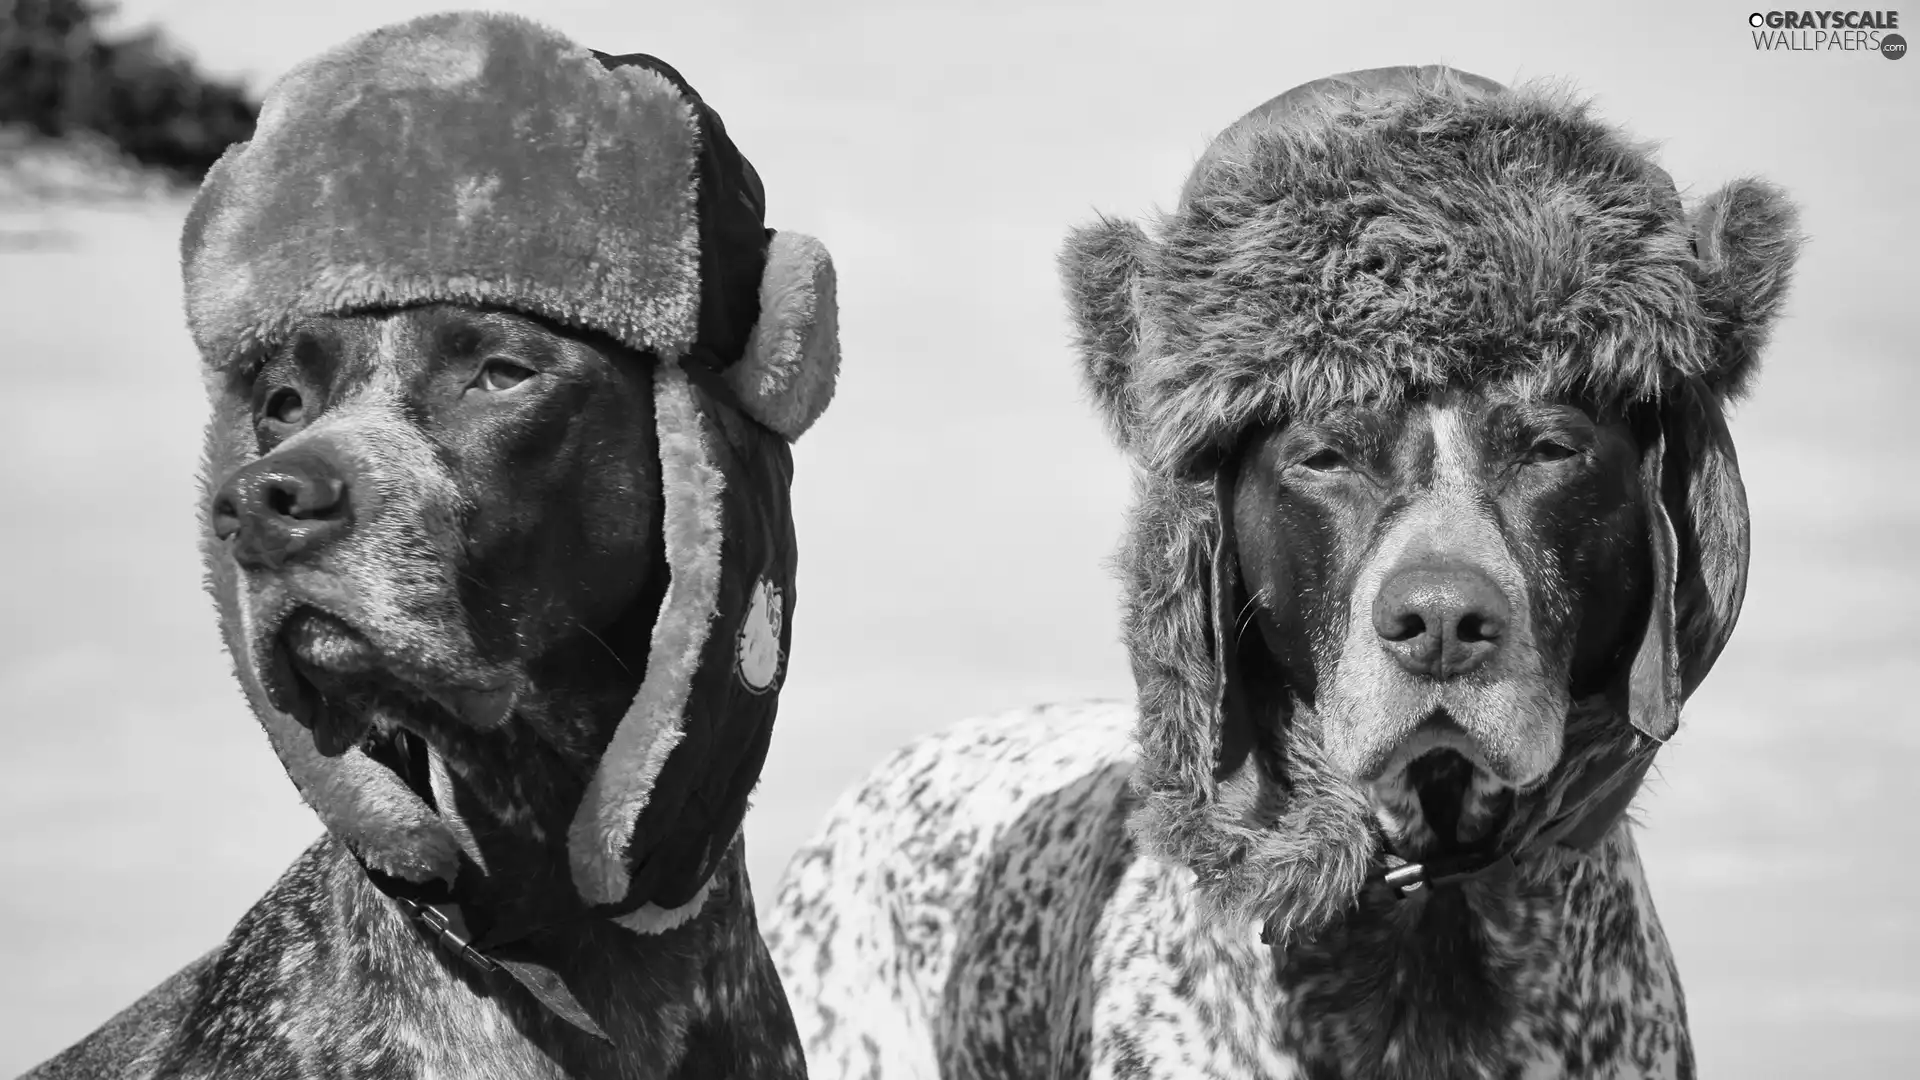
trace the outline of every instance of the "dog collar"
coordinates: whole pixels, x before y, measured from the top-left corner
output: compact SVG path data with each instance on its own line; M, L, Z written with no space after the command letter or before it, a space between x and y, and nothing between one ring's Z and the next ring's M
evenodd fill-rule
M413 923L437 943L480 972L503 971L528 991L552 1013L590 1035L611 1045L612 1040L584 1009L557 971L530 958L507 956L498 946L491 955L476 947L458 904L429 904L387 892L410 917Z
M1474 881L1497 885L1513 878L1523 864L1542 857L1557 846L1578 852L1588 852L1618 825L1645 778L1662 743L1636 734L1634 746L1617 750L1595 762L1563 801L1560 811L1532 833L1513 844L1490 852L1437 858L1415 862L1388 856L1389 862L1369 874L1369 885L1384 885L1395 900L1408 899L1426 888L1456 887ZM1261 942L1269 946L1276 940L1273 919L1261 928Z
M526 941L535 934L605 917L594 911L543 923L524 922L504 931L494 926L483 938L472 931L452 885L440 880L421 884L380 873L355 856L369 883L407 915L409 922L435 944L484 976L503 971L554 1015L600 1041L612 1044L612 1040L587 1012L557 970L537 960Z
M1661 744L1636 735L1633 748L1618 751L1595 763L1562 803L1562 809L1530 836L1509 847L1491 852L1413 862L1397 859L1397 865L1379 867L1369 879L1388 886L1397 900L1409 897L1428 886L1443 887L1474 881L1500 882L1509 879L1523 863L1540 858L1557 846L1583 852L1593 849L1622 818L1641 785Z
M488 932L488 940L481 940L472 932L452 884L439 880L421 884L387 875L370 866L349 848L349 854L359 863L367 880L377 891L401 909L415 929L482 975L502 970L556 1016L597 1039L612 1044L612 1040L589 1015L557 971L533 957L524 942L535 933L585 921L598 915L591 914L539 924L524 923L504 934L495 929Z

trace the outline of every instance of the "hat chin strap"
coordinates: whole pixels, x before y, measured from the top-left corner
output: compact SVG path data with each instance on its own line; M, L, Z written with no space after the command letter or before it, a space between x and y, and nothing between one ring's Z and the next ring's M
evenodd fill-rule
M664 531L670 582L651 635L646 673L587 786L568 833L568 857L579 898L589 907L621 904L631 885L626 853L638 819L670 754L683 737L689 694L715 615L721 556L721 496L725 482L711 455L688 374L676 360L662 360L655 369L656 421L665 498ZM378 840L387 830L348 828L349 848L375 888L395 901L429 937L482 972L504 971L558 1016L600 1040L611 1041L568 988L563 976L531 955L525 940L539 932L599 918L641 935L663 934L694 920L712 896L712 876L702 883L688 901L669 910L648 901L618 915L590 910L552 922L498 927L476 941L456 893L457 874L440 872L446 859L435 860L431 872L391 858ZM428 777L436 806L429 806L391 772L370 761L357 777L367 788L389 794L381 803L388 811L397 797L414 834L424 829L453 846L484 874L487 859L457 808L443 758L429 750ZM275 748L299 756L301 739Z
M682 739L693 676L699 667L715 614L721 567L722 528L720 502L725 480L712 458L689 377L677 361L662 360L655 368L656 423L664 498L664 540L670 582L652 632L643 682L595 770L569 829L568 844L573 881L584 900L601 906L625 900L631 881L625 855L639 818L669 755Z

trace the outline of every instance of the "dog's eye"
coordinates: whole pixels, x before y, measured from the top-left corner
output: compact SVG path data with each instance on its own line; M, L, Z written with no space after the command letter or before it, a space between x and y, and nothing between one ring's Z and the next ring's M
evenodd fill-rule
M1300 465L1309 470L1319 472L1336 471L1345 467L1347 463L1345 458L1339 451L1331 449L1318 449L1300 460Z
M507 361L495 359L487 362L479 372L478 385L483 389L495 392L509 390L530 378L536 373L530 369Z
M304 401L298 392L290 388L283 387L272 392L266 401L263 412L264 416L274 421L284 424L298 424L304 419Z
M1548 463L1560 461L1577 455L1579 451L1556 439L1546 438L1537 440L1527 451L1526 460L1530 463Z

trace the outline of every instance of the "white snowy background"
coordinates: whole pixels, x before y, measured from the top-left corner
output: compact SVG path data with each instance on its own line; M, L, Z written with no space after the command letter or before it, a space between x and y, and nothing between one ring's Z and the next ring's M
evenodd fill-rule
M1915 825L1920 578L1915 563L1920 237L1920 61L1864 53L1756 53L1743 5L1669 2L1552 7L1531 3L876 3L516 4L596 49L663 55L715 105L768 185L770 224L823 237L839 264L845 365L838 400L796 450L802 570L791 678L747 837L763 906L791 852L860 774L909 738L966 716L1045 700L1130 693L1107 560L1121 527L1127 477L1080 392L1053 260L1065 230L1102 210L1136 216L1168 203L1207 138L1252 106L1302 81L1352 68L1443 61L1502 81L1563 76L1597 98L1602 113L1663 144L1662 162L1693 195L1753 173L1792 189L1813 238L1756 398L1734 420L1753 512L1753 573L1743 622L1638 806L1654 897L1679 957L1704 1076L1920 1075L1920 832ZM220 938L317 831L231 682L195 555L195 479L204 402L178 299L178 201L135 208L0 208L0 763L0 1075L12 1075L71 1043ZM406 0L261 3L250 0L129 0L123 24L157 23L213 71L262 86L301 59L364 29L445 6Z

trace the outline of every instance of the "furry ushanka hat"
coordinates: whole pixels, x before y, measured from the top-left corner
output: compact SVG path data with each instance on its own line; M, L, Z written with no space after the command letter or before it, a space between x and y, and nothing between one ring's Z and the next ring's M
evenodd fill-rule
M1688 209L1652 156L1558 90L1507 88L1473 75L1432 67L1372 69L1306 83L1252 111L1213 141L1153 237L1134 223L1107 219L1074 231L1060 260L1088 383L1112 433L1136 465L1136 501L1124 550L1125 632L1140 696L1137 836L1151 853L1191 867L1217 907L1286 935L1323 926L1351 903L1380 856L1363 795L1333 774L1313 738L1285 732L1281 778L1263 778L1230 725L1235 663L1218 645L1233 638L1226 590L1236 579L1215 482L1244 432L1338 404L1384 403L1451 385L1505 383L1658 412L1660 435L1643 466L1654 506L1656 556L1664 567L1634 684L1630 724L1608 722L1586 749L1570 723L1568 757L1535 825L1593 792L1581 756L1638 755L1605 809L1616 816L1732 630L1743 595L1747 548L1746 503L1722 408L1750 385L1766 335L1783 303L1798 244L1794 210L1780 192L1757 180L1736 181Z
M654 358L669 587L653 628L643 681L593 775L568 837L573 880L584 903L609 915L692 905L733 840L763 764L790 645L795 547L789 506L790 446L829 404L839 366L833 269L826 250L810 237L766 229L761 183L712 110L669 66L651 57L595 54L526 19L454 12L374 30L299 66L270 89L252 141L232 148L210 173L191 211L182 242L188 320L215 395L225 373L252 362L299 318L445 302L510 309L602 334ZM452 882L460 855L446 824L395 775L357 750L322 758L300 727L272 707L245 663L237 663L243 687L304 798L367 867L407 883ZM231 652L243 658L231 571L216 561L213 584ZM218 478L245 463L214 452L207 473Z

